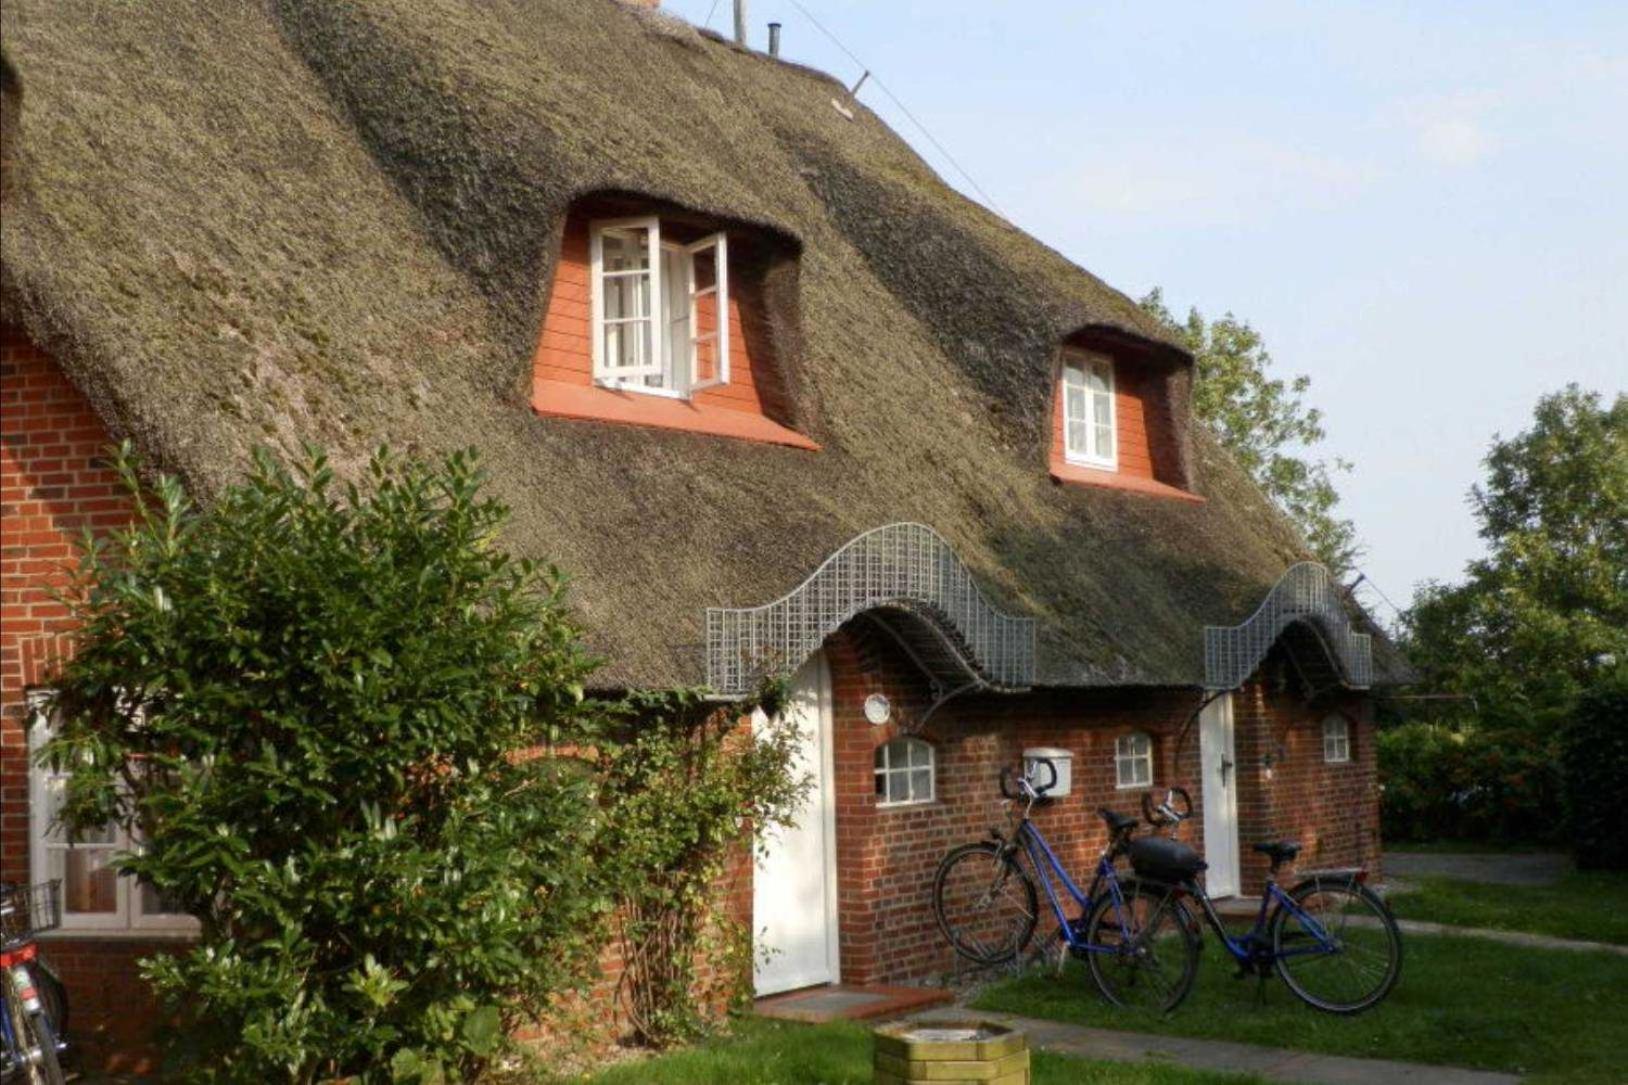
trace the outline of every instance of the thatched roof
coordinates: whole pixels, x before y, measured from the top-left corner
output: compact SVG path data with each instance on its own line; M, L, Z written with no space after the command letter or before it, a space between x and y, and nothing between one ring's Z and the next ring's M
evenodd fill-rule
M761 603L792 587L846 539L885 522L916 519L943 533L1002 608L1039 618L1039 679L1046 684L1198 684L1202 625L1240 620L1304 546L1210 436L1195 433L1191 459L1203 505L1054 484L1045 471L1051 364L1059 340L1085 328L1116 336L1182 367L1191 363L1128 298L949 188L866 108L849 121L830 105L843 89L826 75L735 48L675 20L606 0L287 0L265 3L107 5L63 0L6 23L3 43L27 93L20 154L0 247L6 317L55 354L110 425L205 496L240 473L252 444L320 441L352 465L382 440L430 454L475 443L514 516L509 544L572 572L576 603L607 658L607 681L660 685L700 680L703 608ZM797 419L824 450L817 453L678 433L537 417L527 407L529 369L565 208L580 195L632 192L765 229L799 250L795 348L782 351Z

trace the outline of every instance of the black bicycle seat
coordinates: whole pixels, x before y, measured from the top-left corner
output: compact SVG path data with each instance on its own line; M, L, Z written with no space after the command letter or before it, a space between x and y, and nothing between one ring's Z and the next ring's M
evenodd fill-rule
M1105 807L1100 807L1098 813L1108 826L1111 832L1116 834L1134 828L1138 823L1138 819L1132 816L1123 815Z
M1253 844L1253 850L1268 856L1274 865L1291 861L1297 856L1301 849L1301 843L1293 841L1273 841Z

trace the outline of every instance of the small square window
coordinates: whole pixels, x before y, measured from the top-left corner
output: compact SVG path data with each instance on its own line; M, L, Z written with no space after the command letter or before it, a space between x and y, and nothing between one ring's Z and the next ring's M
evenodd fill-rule
M877 748L874 759L875 793L881 806L917 804L931 802L935 796L935 751L929 743L919 739L903 737L893 740Z
M1116 787L1120 789L1139 788L1151 786L1153 782L1152 749L1153 745L1151 737L1143 732L1132 732L1117 738L1115 744Z
M1349 721L1343 716L1335 714L1325 718L1322 728L1324 761L1328 763L1345 763L1351 760Z

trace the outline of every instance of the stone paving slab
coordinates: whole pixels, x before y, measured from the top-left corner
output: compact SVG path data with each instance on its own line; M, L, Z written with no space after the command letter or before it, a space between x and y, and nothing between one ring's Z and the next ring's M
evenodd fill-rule
M1570 858L1562 853L1442 853L1386 851L1382 859L1386 876L1409 880L1431 876L1493 884L1519 886L1544 886L1554 884L1572 868Z
M1108 1030L996 1012L961 1011L1024 1030L1033 1048L1096 1059L1124 1062L1165 1062L1200 1070L1252 1074L1268 1081L1308 1083L1312 1085L1500 1085L1514 1085L1521 1080L1517 1075L1444 1066L1299 1052L1243 1043ZM943 1017L943 1010L914 1014L912 1020L929 1022Z

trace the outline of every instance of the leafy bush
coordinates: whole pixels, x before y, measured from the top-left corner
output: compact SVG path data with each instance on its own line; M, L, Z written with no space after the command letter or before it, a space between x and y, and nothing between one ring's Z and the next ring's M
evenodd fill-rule
M690 731L656 728L676 740L614 742L605 725L674 709L651 701L610 711L582 694L591 666L563 606L559 574L511 559L492 543L507 511L482 495L474 456L457 454L436 467L376 455L363 489L338 484L320 454L292 470L259 453L251 478L200 511L169 478L145 496L126 448L119 467L141 513L133 527L87 549L72 602L80 623L77 652L56 684L57 733L43 757L72 771L63 820L80 830L117 819L146 843L120 863L202 922L202 940L187 952L144 962L144 972L181 1018L179 1066L197 1081L307 1081L353 1073L370 1080L427 1081L472 1075L504 1047L509 1026L590 977L617 900L642 901L688 853L718 854L747 819L774 821L790 744L745 744L741 772L719 768L716 783L759 788L757 799L720 787L673 806L689 812L664 822L644 787L682 779L685 765L669 763ZM724 763L720 739L700 746L709 765ZM673 891L694 894L694 879L679 878Z
M1553 841L1560 835L1560 779L1553 742L1528 732L1494 731L1414 721L1379 732L1377 750L1382 791L1381 816L1384 839L1395 841L1421 841L1439 839Z
M1563 762L1571 838L1578 865L1585 869L1628 869L1628 834L1622 826L1623 811L1628 809L1628 667L1619 667L1618 671L1581 696L1562 735Z

